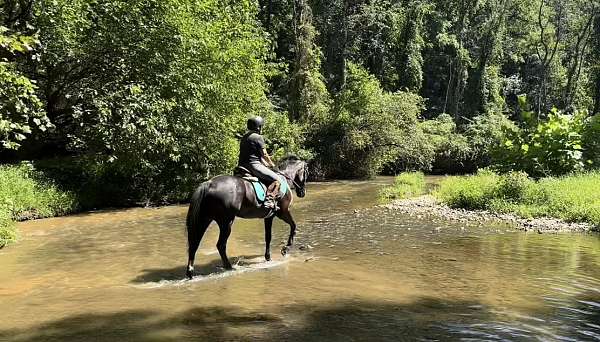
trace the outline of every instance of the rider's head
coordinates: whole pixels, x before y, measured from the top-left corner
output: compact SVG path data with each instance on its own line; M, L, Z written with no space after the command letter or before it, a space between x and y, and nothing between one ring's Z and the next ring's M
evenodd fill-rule
M247 123L247 127L249 131L254 131L260 134L262 130L262 128L264 124L264 120L261 116L258 116L248 119Z

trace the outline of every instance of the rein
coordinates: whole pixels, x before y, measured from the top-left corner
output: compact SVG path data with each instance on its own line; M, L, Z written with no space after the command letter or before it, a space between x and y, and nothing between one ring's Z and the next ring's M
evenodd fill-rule
M279 172L279 174L283 175L286 179L292 183L294 187L294 189L302 189L304 188L298 185L297 182L282 172Z
M277 173L281 174L283 176L289 181L291 182L294 187L294 189L297 189L304 190L305 187L300 186L296 181L280 170L277 170ZM297 173L299 169L298 167L298 170L296 170Z

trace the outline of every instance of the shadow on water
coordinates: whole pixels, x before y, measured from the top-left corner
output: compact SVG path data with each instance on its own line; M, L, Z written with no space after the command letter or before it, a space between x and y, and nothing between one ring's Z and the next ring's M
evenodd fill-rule
M307 306L303 305L283 306L279 312L268 314L230 306L198 307L170 316L163 316L154 311L126 311L109 314L90 314L71 316L28 329L0 330L0 340L17 341L79 341L83 340L106 341L129 340L156 341L161 340L195 340L218 341L245 340L282 341L339 341L356 340L363 341L434 340L439 339L448 340L448 331L440 324L448 320L459 322L475 315L480 320L490 316L482 306L473 302L442 302L436 299L424 298L413 303L399 304L358 301L349 301L331 305Z
M182 280L186 279L185 275L186 269L185 265L179 267L160 269L146 269L141 271L144 272L132 280L131 283L138 284L166 281ZM195 264L195 272L196 276L212 276L228 272L222 266L222 262L220 259L216 259L207 264ZM264 263L264 256L260 255L247 255L245 256L241 256L231 257L230 260L234 266L241 265L250 265L256 263L253 261L259 259Z
M439 299L424 297L410 303L396 303L353 300L324 305L284 305L267 313L231 306L197 307L171 315L162 315L156 311L146 310L125 311L108 314L88 314L71 316L30 328L5 330L0 330L0 340L21 342L30 341L117 341L124 340L147 341L182 340L213 341L244 341L251 340L274 341L383 341L516 340L563 340L576 341L599 340L600 336L594 324L580 325L582 313L571 312L573 325L568 327L555 326L551 323L559 312L531 312L532 317L546 317L533 323L516 326L490 308L475 301L444 301ZM600 309L585 312L587 322L600 322ZM595 299L580 297L582 302Z

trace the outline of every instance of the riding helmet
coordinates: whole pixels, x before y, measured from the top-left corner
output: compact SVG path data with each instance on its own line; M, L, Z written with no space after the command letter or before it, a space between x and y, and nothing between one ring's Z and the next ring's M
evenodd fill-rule
M264 124L264 120L262 117L258 116L248 119L247 124L248 131L249 130L259 132L261 132L262 128Z

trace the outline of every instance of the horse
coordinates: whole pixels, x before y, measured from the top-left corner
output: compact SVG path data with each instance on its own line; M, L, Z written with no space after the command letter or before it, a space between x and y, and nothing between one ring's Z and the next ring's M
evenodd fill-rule
M265 237L265 261L271 261L270 246L273 220L275 216L287 223L290 229L287 245L282 248L281 252L284 256L293 244L297 226L290 211L290 206L293 200L292 190L296 190L297 197L302 198L306 195L306 181L308 177L307 162L291 157L282 162L279 167L279 173L284 176L288 184L288 190L278 202L279 209L272 215L271 210L261 206L256 198L255 191L251 183L239 177L226 175L217 176L201 184L193 193L187 215L186 224L188 243L188 261L186 275L191 280L194 275L194 259L201 240L206 230L214 220L219 226L219 237L216 245L225 269L231 270L232 266L226 254L227 241L230 235L233 223L236 217L258 219L264 219Z

